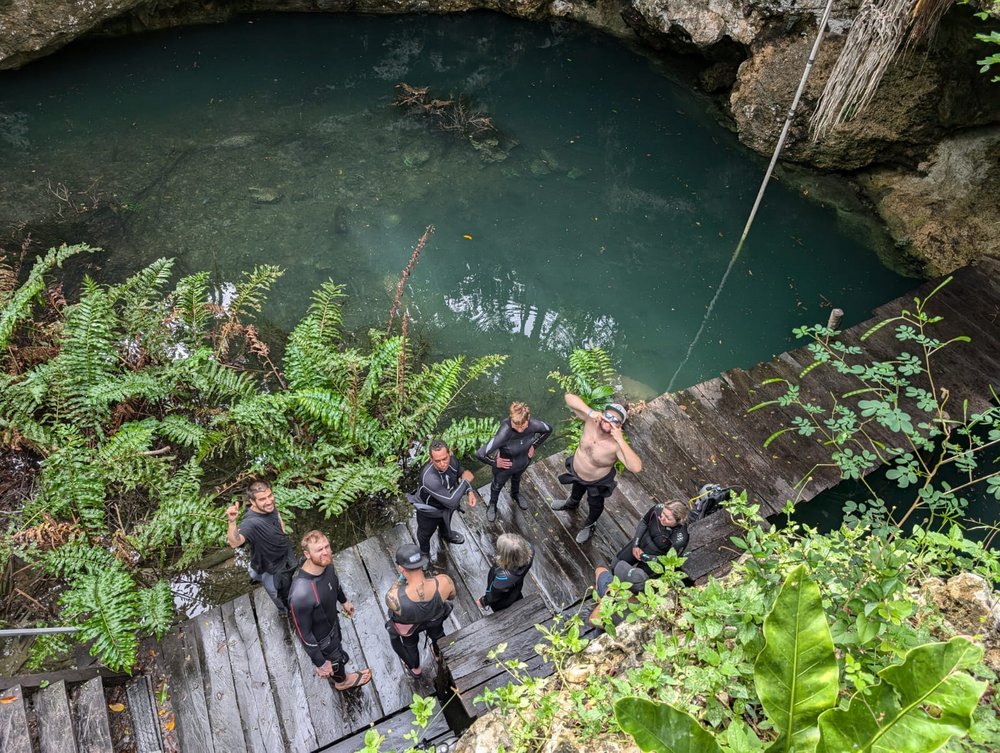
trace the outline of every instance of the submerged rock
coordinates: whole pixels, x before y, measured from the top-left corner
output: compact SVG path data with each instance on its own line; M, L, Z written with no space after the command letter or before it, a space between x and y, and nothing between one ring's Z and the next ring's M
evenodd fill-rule
M265 204L272 204L280 202L284 196L274 188L268 187L248 187L248 191L252 200L256 203Z

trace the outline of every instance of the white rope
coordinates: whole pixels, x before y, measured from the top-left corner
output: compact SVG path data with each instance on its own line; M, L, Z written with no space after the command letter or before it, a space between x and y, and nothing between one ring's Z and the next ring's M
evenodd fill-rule
M700 339L728 278L742 250L785 142L810 72L815 62L831 11L833 0L827 0L823 15L819 25L816 37L798 86L789 109L781 132L742 234L697 332L688 347L685 356L672 376L667 388L668 392L672 391L678 375L689 361L693 351Z

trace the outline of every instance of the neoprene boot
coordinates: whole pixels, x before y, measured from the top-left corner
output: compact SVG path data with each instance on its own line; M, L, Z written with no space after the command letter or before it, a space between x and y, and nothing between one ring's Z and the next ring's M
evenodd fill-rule
M554 511L559 511L570 510L578 508L580 504L580 500L576 500L571 497L564 500L552 502L550 505L550 509Z

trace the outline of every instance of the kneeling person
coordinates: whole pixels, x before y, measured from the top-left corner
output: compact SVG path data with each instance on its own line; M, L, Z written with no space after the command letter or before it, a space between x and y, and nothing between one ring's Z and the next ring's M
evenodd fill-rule
M393 650L399 656L411 676L417 678L421 676L419 645L420 634L426 632L437 654L437 641L444 636L443 622L451 612L456 592L454 583L448 575L426 576L422 569L427 563L427 558L417 545L409 544L398 547L395 559L401 578L385 595L385 601L389 609L389 619L386 624Z
M314 530L307 533L301 541L306 560L293 579L289 596L289 603L295 629L316 669L316 675L333 680L335 689L342 691L369 683L372 676L370 668L347 674L346 665L349 658L343 648L338 606L342 605L346 616L354 615L354 607L344 593L332 561L332 554L329 541L322 532Z

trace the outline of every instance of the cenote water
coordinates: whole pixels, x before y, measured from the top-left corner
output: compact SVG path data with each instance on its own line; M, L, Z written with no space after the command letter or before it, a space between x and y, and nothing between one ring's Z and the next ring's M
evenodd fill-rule
M349 327L383 326L398 277L426 224L436 229L412 277L406 301L415 331L431 357L507 353L511 358L496 383L476 393L475 408L493 413L514 398L528 399L539 416L564 417L545 377L577 346L599 345L612 352L630 397L647 398L664 390L697 331L751 206L765 165L714 120L706 103L670 77L668 67L584 27L565 23L532 24L489 13L442 17L276 16L77 45L0 79L0 160L4 166L0 221L41 238L102 245L107 253L88 261L103 279L119 279L158 256L176 256L180 273L209 269L223 282L262 262L286 269L264 313L274 335L291 327L307 306L309 291L328 278L346 284ZM792 327L825 320L830 304L845 308L849 325L915 284L884 268L870 246L846 234L836 212L775 181L732 278L675 387L690 385L728 368L750 365L789 348ZM489 115L502 134L502 150L486 153L391 106L399 82L430 88L432 97L463 98Z

